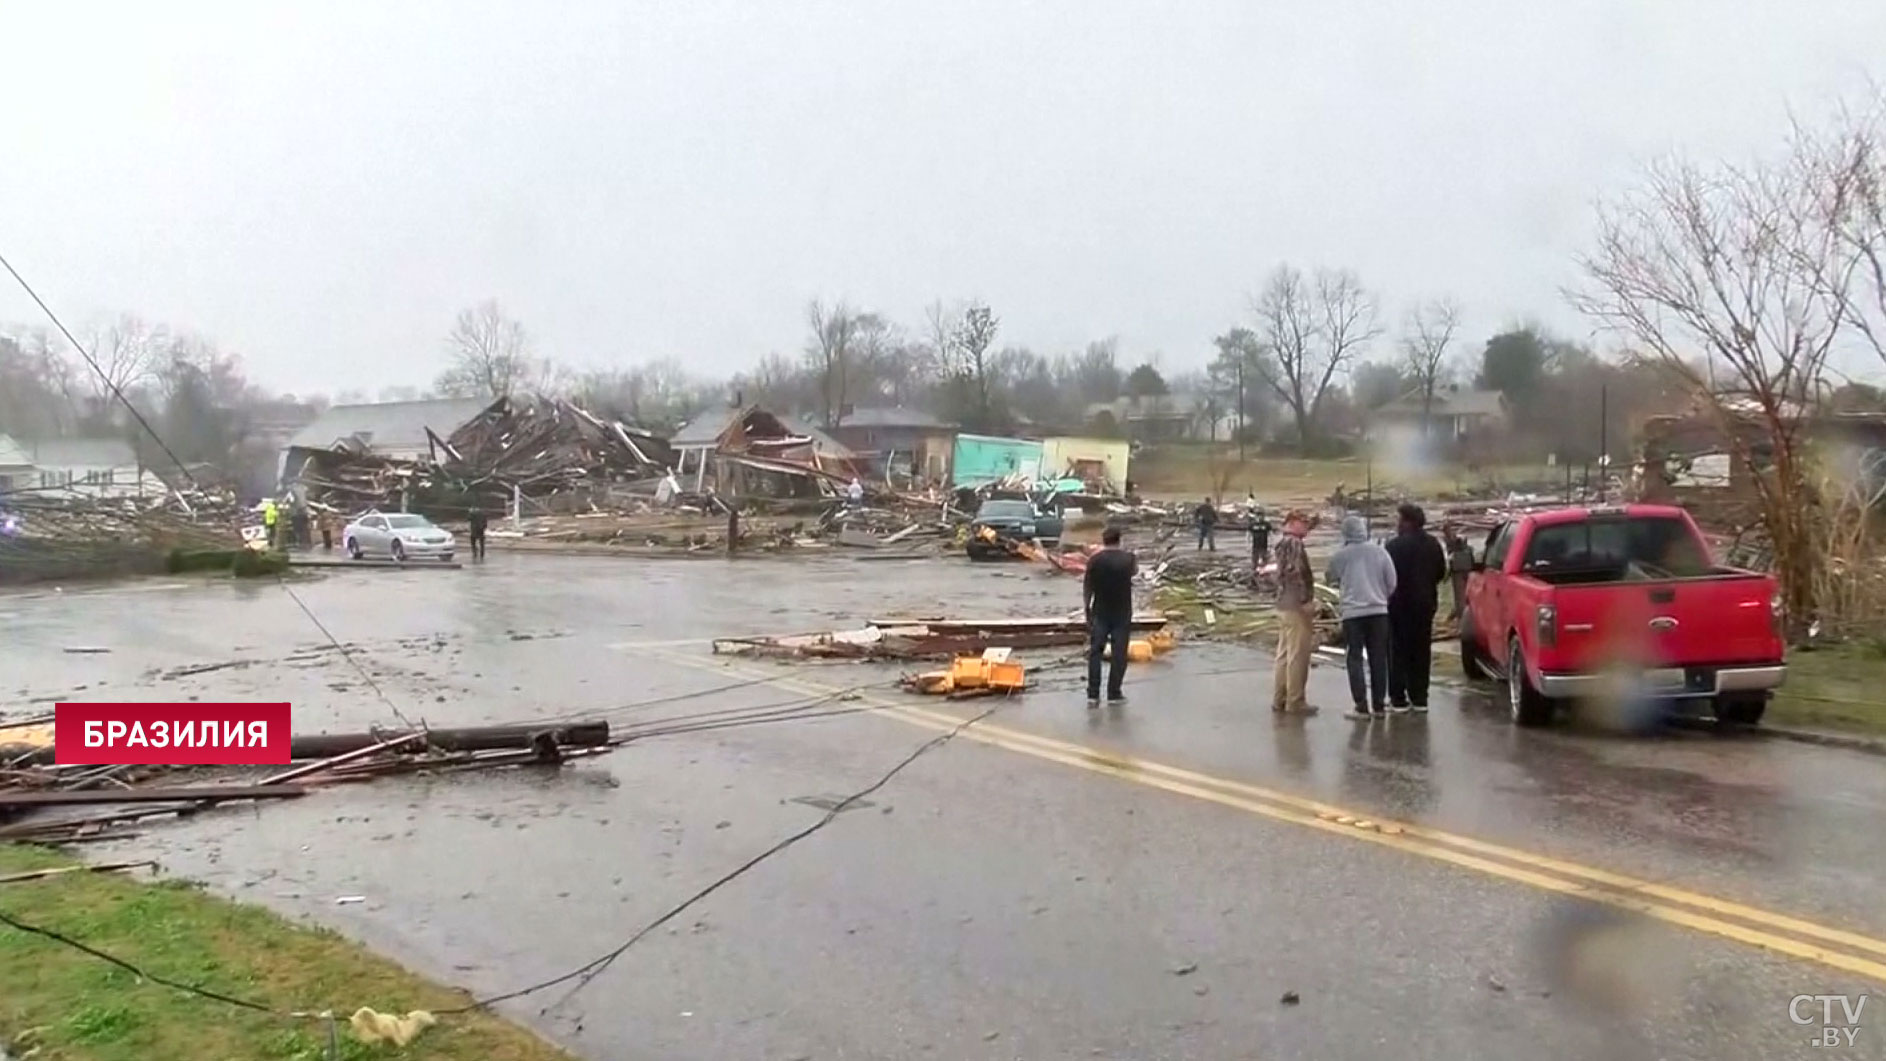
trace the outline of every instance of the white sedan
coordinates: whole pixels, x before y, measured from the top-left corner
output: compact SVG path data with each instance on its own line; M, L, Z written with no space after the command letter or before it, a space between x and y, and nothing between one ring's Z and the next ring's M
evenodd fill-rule
M395 560L433 557L449 562L455 554L455 541L452 535L422 516L403 513L384 514L375 512L360 516L343 529L342 537L343 545L349 556L355 559L384 554Z

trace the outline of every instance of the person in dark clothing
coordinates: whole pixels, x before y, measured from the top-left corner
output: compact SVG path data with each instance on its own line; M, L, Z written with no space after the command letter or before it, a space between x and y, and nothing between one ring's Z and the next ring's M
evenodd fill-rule
M1107 686L1108 702L1118 703L1124 700L1123 683L1126 668L1133 606L1132 582L1137 572L1137 560L1133 553L1120 548L1121 531L1110 526L1102 533L1103 548L1088 559L1083 588L1085 613L1090 632L1087 691L1088 706L1093 709L1099 705L1102 655L1111 652Z
M1210 498L1205 498L1194 512L1198 538L1195 550L1209 549L1215 552L1215 528L1218 517L1217 509Z
M1396 587L1389 600L1389 699L1394 710L1427 711L1432 659L1432 629L1438 605L1438 589L1448 574L1448 560L1439 543L1425 529L1425 513L1418 505L1404 504L1398 508L1398 534L1385 546L1396 569Z
M468 519L470 543L472 554L475 559L481 559L485 557L486 543L487 517L481 508L474 508L470 511Z
M1272 528L1261 509L1252 508L1249 529L1254 567L1260 567L1268 561L1270 549L1269 545Z
M736 551L740 535L740 520L738 510L735 506L729 505L726 541L726 546L729 556L733 555Z

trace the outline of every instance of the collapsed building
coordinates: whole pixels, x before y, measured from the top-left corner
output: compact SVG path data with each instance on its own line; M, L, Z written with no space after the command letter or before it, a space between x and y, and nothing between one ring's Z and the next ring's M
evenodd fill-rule
M863 476L865 468L855 453L828 434L793 417L776 414L758 406L744 404L709 411L687 423L669 442L677 456L676 471L683 485L697 493L712 492L727 497L757 496L784 499L816 499L840 496L851 478Z
M505 397L495 401L451 399L336 407L297 434L284 454L282 482L299 500L347 512L382 507L443 514L477 507L495 511L515 507L546 511L569 511L608 504L618 492L652 491L653 485L675 462L674 452L654 434L616 421L605 420L563 399Z

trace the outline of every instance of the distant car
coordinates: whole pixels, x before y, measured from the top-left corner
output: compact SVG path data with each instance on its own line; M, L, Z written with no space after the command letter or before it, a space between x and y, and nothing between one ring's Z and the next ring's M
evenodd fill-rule
M993 531L1002 538L1046 544L1058 544L1062 536L1064 524L1060 514L1038 508L1032 501L1012 499L991 499L982 502L970 526L966 551L972 560L990 559L1007 555L1007 550L999 544L986 541L981 532L986 528Z
M342 540L346 552L354 559L383 555L399 560L435 557L443 561L451 561L455 553L455 539L451 534L422 516L404 513L373 513L360 516L343 529Z

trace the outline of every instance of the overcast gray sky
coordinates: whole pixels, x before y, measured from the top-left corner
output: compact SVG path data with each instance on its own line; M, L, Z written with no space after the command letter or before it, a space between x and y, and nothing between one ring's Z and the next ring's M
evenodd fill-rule
M1657 152L1739 155L1776 142L1790 107L1810 114L1886 72L1886 4L1877 0L1425 0L1421 2L911 3L679 0L669 3L35 3L0 2L0 246L69 318L126 310L211 334L268 386L304 391L428 382L442 366L441 340L458 308L492 296L528 325L539 351L585 367L675 355L702 372L729 373L770 350L798 351L808 296L844 297L915 325L932 298L983 297L1002 315L1004 340L1051 353L1115 333L1129 358L1156 352L1174 369L1203 362L1212 336L1246 314L1247 294L1278 260L1354 266L1395 318L1419 296L1451 292L1467 305L1470 341L1522 316L1582 332L1558 295L1589 226L1591 198ZM32 307L12 287L0 292L0 320L34 321Z

